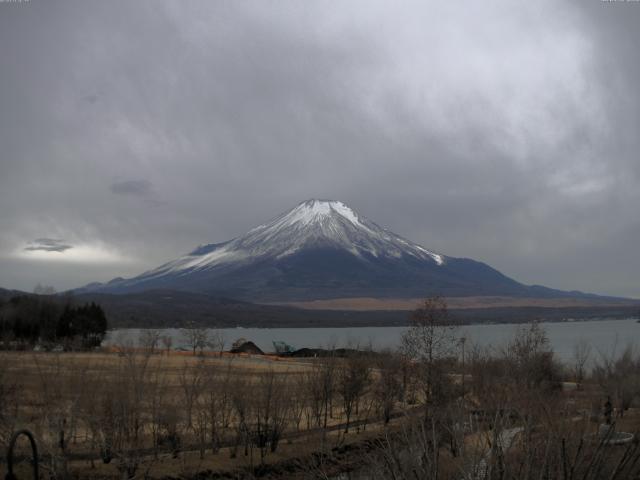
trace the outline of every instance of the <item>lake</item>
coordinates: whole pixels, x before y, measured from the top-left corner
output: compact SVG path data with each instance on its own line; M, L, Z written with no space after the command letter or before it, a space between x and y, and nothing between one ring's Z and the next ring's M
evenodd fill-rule
M402 336L408 327L296 328L238 328L216 329L224 335L227 349L232 342L241 337L253 342L265 351L274 351L272 341L283 341L295 348L312 347L371 346L375 349L389 348L394 349L400 346ZM636 345L640 339L640 324L634 319L602 320L542 323L554 350L560 359L568 360L572 357L574 345L584 339L591 344L593 355L619 353L629 344ZM477 324L460 326L457 335L467 337L467 346L474 344L499 348L512 338L518 327L524 324ZM110 330L105 341L105 345L136 343L141 330L137 329ZM172 336L174 348L186 348L181 329L162 329L162 335Z

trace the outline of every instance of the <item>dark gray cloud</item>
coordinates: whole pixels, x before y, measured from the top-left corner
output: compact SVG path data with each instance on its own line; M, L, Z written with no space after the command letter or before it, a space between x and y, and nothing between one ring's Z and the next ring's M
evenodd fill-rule
M111 276L134 274L204 243L227 240L309 197L336 198L402 235L446 254L478 258L525 282L605 293L640 296L640 257L636 252L640 229L636 205L640 204L640 137L640 65L636 60L640 3L588 1L404 2L400 5L375 0L340 2L279 2L59 1L0 3L0 203L0 286L31 289L38 281L60 289ZM68 238L76 264L18 255L30 238Z
M144 180L129 180L123 181L116 182L110 185L110 189L112 193L122 195L147 196L152 193L152 186L151 182Z
M99 97L98 95L94 94L89 94L91 95L87 95L81 99L83 99L85 101L90 104L94 104L98 101Z
M26 251L34 251L57 252L63 252L74 247L64 242L64 240L48 238L40 238L32 241L23 249Z

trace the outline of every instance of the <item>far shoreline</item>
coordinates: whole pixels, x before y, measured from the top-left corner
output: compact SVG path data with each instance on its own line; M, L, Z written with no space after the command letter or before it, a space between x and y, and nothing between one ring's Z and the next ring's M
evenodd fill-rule
M344 328L371 327L401 327L410 325L411 311L402 310L394 311L311 310L289 309L281 315L258 309L250 315L235 315L231 311L223 315L191 316L187 313L178 318L159 318L153 315L153 308L148 311L140 310L133 316L122 317L116 312L111 313L108 304L105 309L109 319L109 324L113 329L134 328L146 329L169 328L183 328L193 325L198 327L217 328ZM505 324L519 324L533 322L555 323L560 322L640 318L640 305L634 304L616 306L566 307L553 308L541 307L470 308L460 309L449 309L449 314L452 321L461 325Z
M284 326L275 326L255 325L247 326L243 325L229 326L207 325L197 325L197 328L203 328L213 330L232 330L255 329L259 330L312 329L342 329L365 328L395 328L410 327L412 322L408 321L403 323L377 324L359 324L323 325L295 324ZM599 316L576 318L552 319L532 319L515 321L510 319L502 321L493 320L481 321L453 321L456 326L510 325L521 325L533 322L545 324L620 321L624 320L640 322L640 314L635 315L619 316ZM137 326L109 327L108 332L128 330L176 330L189 329L189 326L174 326Z

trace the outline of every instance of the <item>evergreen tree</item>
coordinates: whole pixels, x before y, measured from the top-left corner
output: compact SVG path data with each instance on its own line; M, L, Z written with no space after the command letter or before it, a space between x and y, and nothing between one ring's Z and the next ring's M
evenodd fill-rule
M39 342L67 342L79 339L84 348L91 348L100 345L106 334L108 325L106 316L102 308L97 304L93 302L79 306L72 306L69 302L62 306L60 299L53 296L35 296L25 295L11 298L8 302L0 304L0 339L12 339L34 345Z

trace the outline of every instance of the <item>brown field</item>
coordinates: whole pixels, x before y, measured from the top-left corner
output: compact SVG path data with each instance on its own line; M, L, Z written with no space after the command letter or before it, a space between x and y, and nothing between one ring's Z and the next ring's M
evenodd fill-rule
M549 299L503 297L497 296L475 296L473 297L449 297L445 299L450 309L506 308L513 307L535 307L558 308L583 307L612 307L626 305L634 305L640 302L629 300L599 299L560 298ZM415 309L425 299L415 298L405 299L391 298L387 299L360 297L347 298L279 303L274 305L283 305L312 310L344 310L367 311L396 311L401 310L410 311Z
M0 352L0 450L5 451L10 432L26 427L36 435L40 451L41 478L72 479L194 479L198 478L327 480L344 471L358 470L361 479L439 478L449 480L469 477L476 468L498 469L504 479L549 478L581 478L587 480L638 478L640 471L640 373L640 356L628 349L618 357L602 358L590 374L583 370L587 347L572 364L560 365L554 360L542 329L535 323L517 333L508 349L498 352L469 349L464 363L449 356L438 360L412 359L399 354L352 354L344 358L284 359L275 357L207 353L203 355L136 349L84 353ZM606 418L603 406L608 397L611 402L610 421L615 424L615 431L633 433L635 441L619 447L605 445L606 438L598 434ZM18 450L23 459L18 468L19 478L29 478L25 443ZM0 475L5 476L6 463L0 460ZM573 474L562 477L564 467Z
M0 379L6 395L0 390L0 406L4 406L9 418L0 416L0 446L3 450L10 431L26 427L35 433L42 454L48 458L50 472L70 472L81 478L122 478L124 465L133 463L137 472L144 472L145 478L159 478L167 475L181 478L205 470L234 471L306 457L315 451L362 441L377 434L381 427L371 394L362 391L350 420L353 426L347 434L342 404L338 398L333 399L325 417L320 405L312 408L307 390L318 367L313 360L286 359L270 356L254 356L211 353L197 356L182 352L148 354L139 349L125 352L81 353L0 352ZM281 429L276 449L271 449L272 440L262 448L246 435L252 430L269 432L276 427ZM107 465L101 461L101 445L112 444L113 460ZM179 434L181 447L174 449L160 438L169 436L172 432ZM217 429L215 442L210 434ZM59 447L64 436L64 448Z

